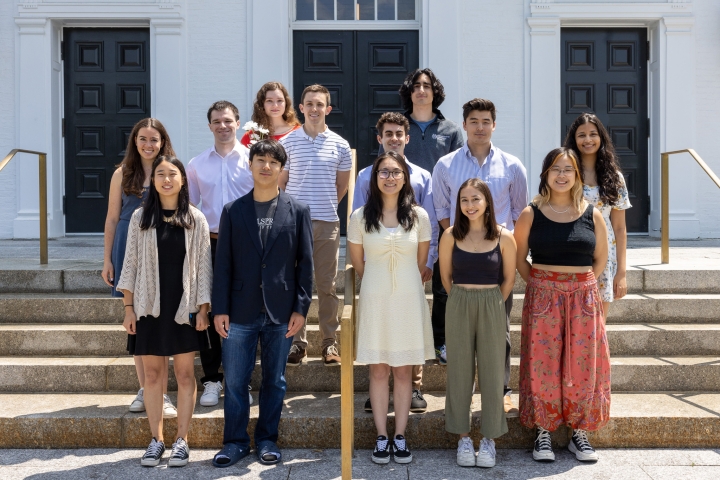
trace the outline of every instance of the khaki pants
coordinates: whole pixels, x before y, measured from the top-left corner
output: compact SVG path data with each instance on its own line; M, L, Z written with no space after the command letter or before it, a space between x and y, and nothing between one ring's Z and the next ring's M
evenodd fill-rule
M336 343L336 332L339 325L338 312L339 300L336 294L336 278L338 266L338 258L340 241L339 228L339 222L331 222L312 220L314 245L313 250L314 275L318 298L319 308L319 325L323 340L322 345L323 349ZM308 344L305 325L301 330L294 336L294 344L306 349Z
M472 418L471 406L476 365L478 374L478 386L481 393L482 409L482 423L480 431L484 437L492 439L499 437L508 431L503 401L504 374L506 342L506 315L504 302L498 287L485 289L468 289L454 285L448 299L446 312L447 380L447 390L445 411L446 429L449 433L462 434L470 431Z

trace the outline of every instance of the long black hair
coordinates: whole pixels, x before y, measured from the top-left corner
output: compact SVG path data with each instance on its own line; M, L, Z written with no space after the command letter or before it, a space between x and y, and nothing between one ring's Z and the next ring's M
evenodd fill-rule
M165 161L170 163L178 169L181 175L183 183L179 193L177 208L173 224L187 229L192 228L194 223L192 217L189 212L190 203L187 178L184 166L182 162L174 156L166 155L161 155L156 158L152 165L151 182L146 203L144 206L140 223L140 229L145 230L151 228L156 228L162 220L163 214L159 194L154 183L154 177L156 170L160 164Z
M460 187L457 195L455 219L452 234L454 239L461 241L467 236L470 226L470 219L462 212L461 205L461 195L463 190L468 187L472 187L480 192L486 200L486 208L483 221L486 231L484 239L489 240L496 240L500 235L497 226L492 195L489 188L486 183L478 178L470 178L463 183Z
M412 206L416 204L413 190L410 182L409 170L404 157L393 151L389 151L384 153L377 158L373 164L371 172L370 191L368 199L364 207L363 215L365 222L365 229L367 233L372 233L372 231L380 231L380 219L382 218L383 204L382 194L378 186L378 173L380 165L384 160L389 159L393 160L398 163L404 174L404 184L399 192L397 214L398 223L407 231L411 231L418 217Z
M578 148L575 136L577 131L580 126L591 122L597 128L601 143L597 155L595 169L599 190L599 195L602 202L611 205L616 205L619 201L619 190L621 186L621 168L618 161L611 138L607 130L597 116L592 113L582 113L575 120L569 128L564 144L565 147L572 149L580 161L580 170L582 175L582 155Z

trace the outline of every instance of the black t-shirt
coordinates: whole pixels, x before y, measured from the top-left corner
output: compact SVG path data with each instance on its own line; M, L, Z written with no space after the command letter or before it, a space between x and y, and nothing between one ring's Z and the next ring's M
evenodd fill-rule
M269 201L261 202L255 201L255 207L259 232L262 246L264 250L268 235L272 227L274 214L277 206L278 196Z

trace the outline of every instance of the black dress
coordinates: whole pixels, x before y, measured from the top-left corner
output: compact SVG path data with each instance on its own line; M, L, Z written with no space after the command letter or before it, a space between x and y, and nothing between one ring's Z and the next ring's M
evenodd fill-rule
M128 339L128 350L131 355L144 355L167 356L204 350L208 347L207 331L200 332L188 324L178 324L174 319L179 306L183 292L183 268L186 252L184 228L161 221L156 230L158 257L160 300L160 314L157 318L151 315L140 317L136 324L136 335L130 335ZM175 211L163 211L164 215L171 216Z

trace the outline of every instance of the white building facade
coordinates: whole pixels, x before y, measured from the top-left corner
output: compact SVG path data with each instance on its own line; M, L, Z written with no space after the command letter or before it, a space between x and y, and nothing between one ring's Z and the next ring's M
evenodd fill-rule
M76 198L94 201L96 218L109 186L108 168L120 161L128 126L111 123L118 118L157 117L166 125L178 156L185 162L212 144L205 114L211 102L225 98L239 106L242 121L249 119L255 93L266 80L282 81L294 96L308 82L327 83L333 95L337 128L366 159L372 157L372 123L383 109L400 109L394 92L407 69L430 66L445 86L446 99L441 109L446 118L461 123L461 104L474 97L491 98L499 112L493 142L521 159L527 167L532 192L537 190L540 165L546 153L561 143L569 115L602 107L622 119L612 132L633 166L627 180L637 186L638 204L646 205L635 232L660 235L660 152L694 147L715 172L720 172L720 157L714 144L720 129L720 8L718 0L609 1L521 0L7 0L0 3L0 156L17 147L48 152L48 204L50 237L99 230L104 214L89 227L70 221L90 215ZM720 192L688 156L671 157L670 232L673 238L720 238ZM0 174L0 238L38 238L38 162L30 155L17 156ZM145 35L142 40L121 38L121 31Z

